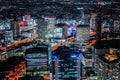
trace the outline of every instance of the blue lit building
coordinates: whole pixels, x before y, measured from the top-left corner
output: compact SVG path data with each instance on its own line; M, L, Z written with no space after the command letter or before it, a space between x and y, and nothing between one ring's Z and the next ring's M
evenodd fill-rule
M80 50L77 50L71 49L68 47L64 47L60 48L53 52L52 59L53 59L52 64L53 64L52 69L53 73L52 71L53 75L52 80L81 80L82 74L82 66L85 66L85 63L84 58Z

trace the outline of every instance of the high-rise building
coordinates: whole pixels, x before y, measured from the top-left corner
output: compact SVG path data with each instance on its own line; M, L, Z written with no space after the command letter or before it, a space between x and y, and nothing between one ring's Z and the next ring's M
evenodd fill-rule
M13 21L15 20L11 21L11 28L13 32L13 38L16 39L17 39L18 36L19 38L20 34L20 30L19 26L18 21Z
M83 74L82 71L83 66L85 66L85 62L84 57L81 52L80 50L74 50L67 47L65 47L61 49L61 51L58 50L58 52L54 51L53 55L52 56L53 59L52 64L53 64L52 69L53 70L52 73L53 73L52 80L81 80L82 74Z
M27 73L29 73L33 75L39 74L39 75L43 76L47 74L49 74L49 70L48 61L49 57L48 59L48 46L46 45L42 45L38 46L34 48L27 49L25 53L25 58L27 62L27 69L26 67Z
M14 34L12 28L11 30L12 26L9 24L11 24L10 20L5 20L3 24L3 25L5 28L4 32L5 30L5 42L9 42L13 41L14 37L13 39Z
M88 26L77 26L77 31L76 35L77 41L76 42L81 43L85 43L89 40L89 36L90 30L89 32L90 27Z

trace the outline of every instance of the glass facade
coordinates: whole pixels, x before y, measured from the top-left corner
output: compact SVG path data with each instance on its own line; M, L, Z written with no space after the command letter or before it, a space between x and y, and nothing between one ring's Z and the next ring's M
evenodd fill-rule
M63 48L61 51L57 52L56 51L53 55L53 68L52 66L53 70L52 68L53 72L53 80L80 80L81 76L82 76L82 72L81 67L85 65L84 64L83 62L84 62L82 58L84 57L80 55L82 55L82 54L79 50L75 50L71 49Z
M37 71L47 71L48 69L48 47L46 46L40 46L38 47L29 49L29 51L26 51L25 58L27 62L27 70L30 71L36 72Z

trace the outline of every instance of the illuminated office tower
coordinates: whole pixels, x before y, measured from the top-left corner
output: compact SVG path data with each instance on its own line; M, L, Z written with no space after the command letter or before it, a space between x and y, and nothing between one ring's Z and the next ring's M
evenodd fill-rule
M89 26L77 26L76 35L77 41L75 42L82 43L86 43L87 41L88 39L89 41L89 36L90 30L89 32L90 28Z
M98 15L95 13L91 13L90 22L90 32L94 32L96 30L95 23L95 17Z
M11 21L9 20L5 20L3 23L3 27L5 28L4 30L5 34L4 32L5 39L3 40L6 42L12 42L14 38L13 29L12 31Z
M41 76L49 75L49 65L47 64L49 64L48 60L49 62L48 58L49 60L48 54L49 56L48 50L48 46L46 45L40 45L34 48L27 49L25 53L25 57L27 65L26 70L27 74L31 74L34 75L39 74Z
M52 68L53 72L53 79L51 80L81 80L82 74L82 69L84 64L85 66L84 57L81 52L82 51L77 50L69 49L71 48L67 48L63 47L61 51L57 50L60 52L54 52L52 56L53 60L53 64Z
M20 22L16 20L17 21L13 20L11 22L11 26L13 27L11 27L13 34L13 38L16 39L20 36L20 28L18 23Z

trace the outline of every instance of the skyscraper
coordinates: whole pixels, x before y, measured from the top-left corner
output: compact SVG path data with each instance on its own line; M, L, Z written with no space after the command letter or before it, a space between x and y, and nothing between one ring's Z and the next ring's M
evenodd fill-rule
M84 59L84 57L81 52L82 51L78 50L71 49L69 47L65 47L61 48L61 51L59 48L57 53L57 50L56 52L55 50L52 56L53 60L53 64L52 68L53 72L53 80L80 80L82 76L82 65L86 66L85 65L83 57Z
M39 74L39 75L43 76L47 74L49 74L48 58L48 46L46 45L40 45L34 48L27 49L25 53L25 58L27 62L27 72L29 73L33 73L33 75Z

